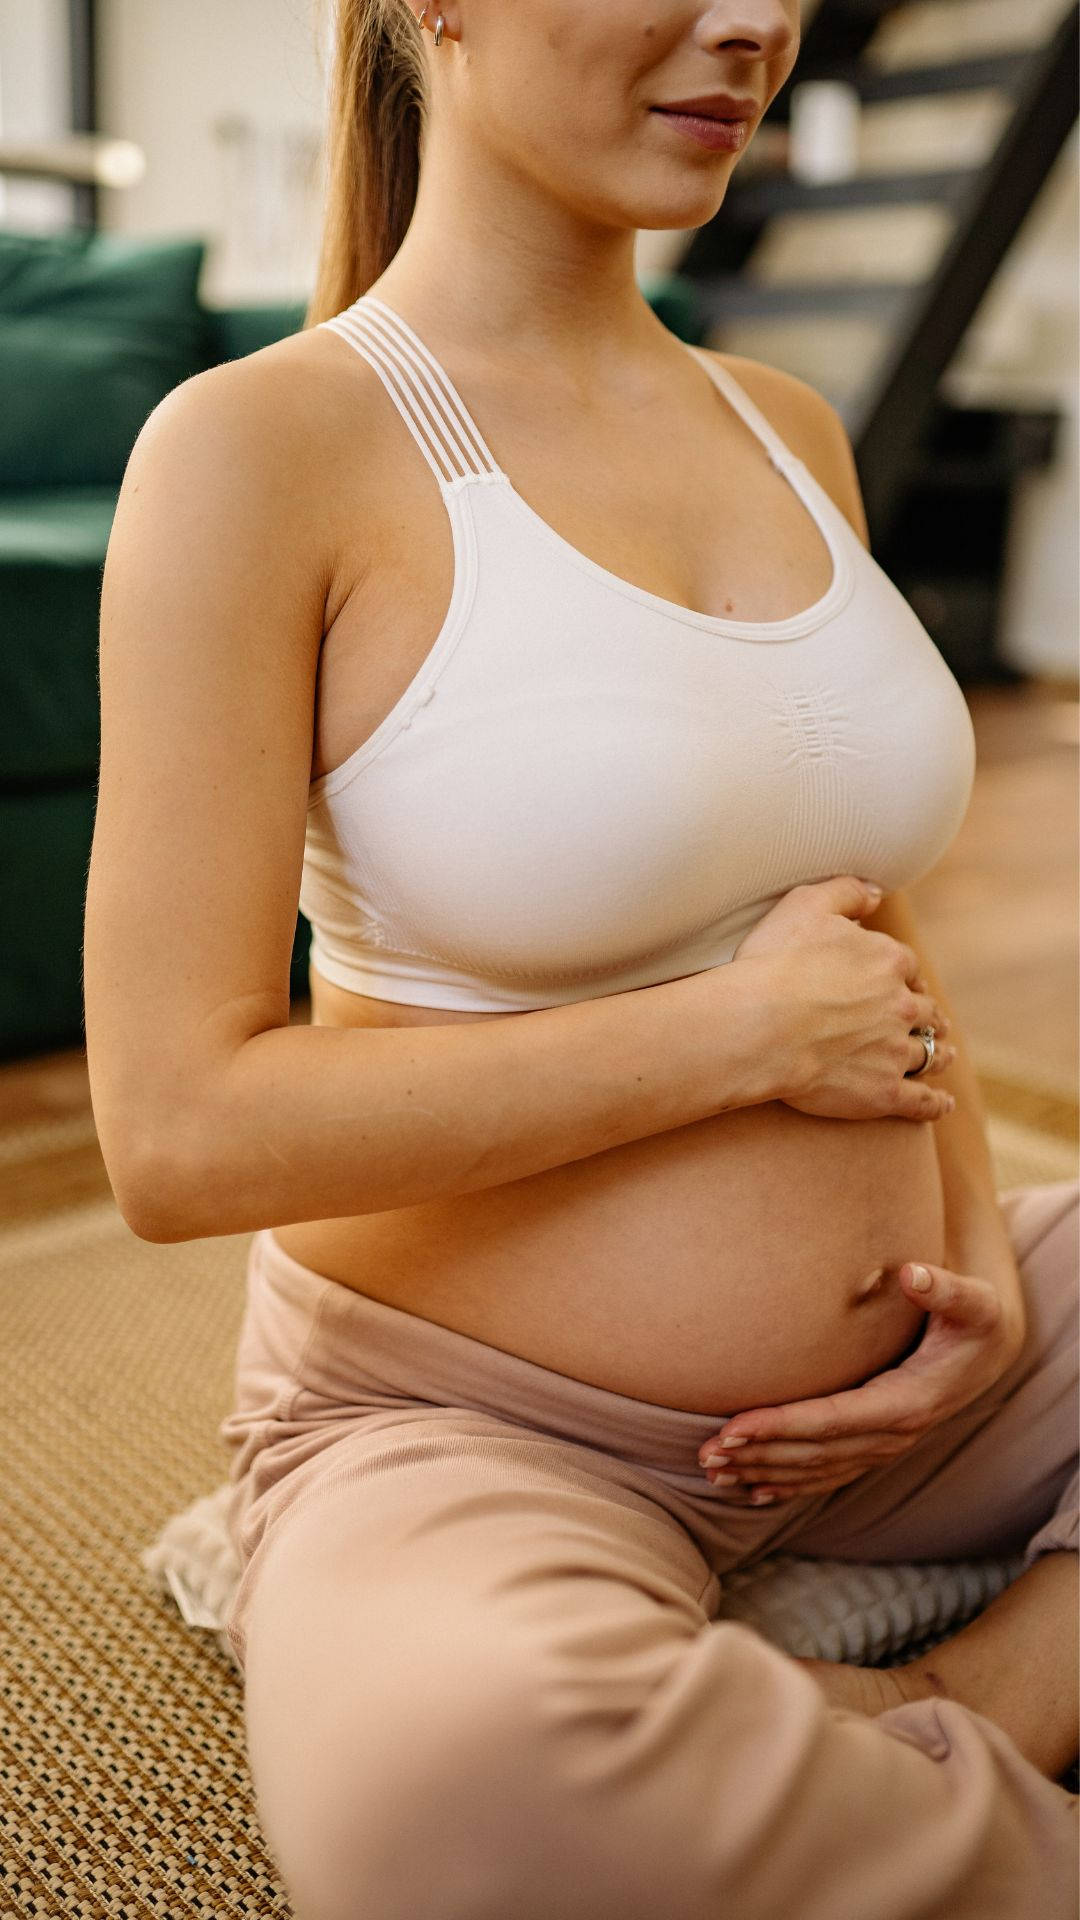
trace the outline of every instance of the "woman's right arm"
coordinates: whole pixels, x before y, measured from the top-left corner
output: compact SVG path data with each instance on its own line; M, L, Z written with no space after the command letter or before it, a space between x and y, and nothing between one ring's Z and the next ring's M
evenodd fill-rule
M641 990L485 1021L380 1030L290 1026L289 974L303 855L319 650L336 561L317 486L307 484L314 441L305 383L273 350L185 381L150 414L129 459L108 548L101 600L101 762L83 941L87 1053L98 1138L121 1213L140 1237L163 1242L399 1208L511 1181L739 1106L757 1104L828 1078L812 1047L813 1012L792 947ZM914 1119L936 1117L941 1096L926 1084L902 1081L900 1029L932 1015L903 982L905 948L835 917L870 911L858 880L823 882L818 978L854 964L854 942L877 943L874 1021L885 1029L883 994L893 995L891 1068L879 1047L874 1105L851 1105L853 1082L837 1083L836 1113L899 1111Z

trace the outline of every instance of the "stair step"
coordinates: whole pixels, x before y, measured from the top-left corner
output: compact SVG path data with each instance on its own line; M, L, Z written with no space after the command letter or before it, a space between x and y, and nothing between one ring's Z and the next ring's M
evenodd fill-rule
M868 173L840 180L818 182L804 181L785 173L748 180L744 185L733 180L723 203L724 218L755 226L775 214L917 203L936 202L958 205L980 170L968 167L937 170L916 170L893 173Z
M957 229L957 214L940 203L905 202L873 208L809 209L790 214L779 214L762 228L750 262L743 270L755 285L777 287L813 282L841 284L922 283L936 270L943 253ZM719 259L714 267L717 274L734 271L734 264Z
M1010 52L1021 54L1053 36L1060 21L1066 0L904 0L903 4L892 6L873 23L873 37L862 45L875 66L890 68ZM838 57L853 57L853 48L838 47ZM841 12L851 19L846 0L841 0ZM829 0L829 14L833 13L837 0Z
M713 275L695 282L695 296L707 326L718 326L728 319L816 316L856 314L898 323L903 306L917 289L908 282L800 282L771 285L754 282L742 275Z
M904 11L903 0L832 0L834 11L859 22L877 22L898 11Z
M1052 408L964 406L942 403L928 421L921 442L907 467L908 485L961 489L1010 485L1018 472L1046 467L1055 455L1062 423L1060 411Z
M912 488L960 492L996 490L1008 487L1019 473L1031 466L1045 464L999 455L992 459L982 460L925 456L914 461L905 475L908 486Z
M1031 49L1000 54L984 55L973 58L895 68L875 68L865 60L816 65L800 74L800 80L840 80L853 86L864 102L870 102L946 93L986 90L1015 91L1023 76Z

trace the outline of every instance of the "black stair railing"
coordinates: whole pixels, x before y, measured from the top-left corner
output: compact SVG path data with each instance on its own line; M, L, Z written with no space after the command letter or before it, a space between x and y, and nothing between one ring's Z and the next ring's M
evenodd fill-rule
M871 393L856 404L850 426L871 529L880 538L890 524L911 461L931 411L938 384L1043 185L1076 120L1079 102L1080 9L1072 6L1045 47L1026 56L1026 66L1007 125L987 162L974 176L960 202L954 231L931 278L913 291Z
M939 381L1042 187L1076 119L1078 107L1078 7L1069 7L1046 42L1029 49L897 70L875 70L861 58L881 20L897 10L898 0L824 0L807 31L794 79L838 78L853 84L865 102L993 86L1012 100L1006 121L991 153L979 166L881 174L817 185L775 171L734 180L720 213L693 236L678 266L695 290L702 329L757 315L829 319L851 311L876 316L883 329L883 352L864 390L843 402L875 547L887 536L935 405ZM945 204L955 215L952 234L932 272L922 282L814 282L765 285L742 272L771 215L802 211L928 203ZM791 84L773 101L768 119L784 122L790 117Z

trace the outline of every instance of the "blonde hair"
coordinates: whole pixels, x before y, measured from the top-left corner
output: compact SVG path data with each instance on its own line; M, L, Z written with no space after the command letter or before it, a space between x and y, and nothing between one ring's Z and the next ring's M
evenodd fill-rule
M334 0L334 37L325 138L326 186L316 283L303 325L308 328L344 310L376 281L399 248L415 208L426 101L425 71L420 34L406 0Z

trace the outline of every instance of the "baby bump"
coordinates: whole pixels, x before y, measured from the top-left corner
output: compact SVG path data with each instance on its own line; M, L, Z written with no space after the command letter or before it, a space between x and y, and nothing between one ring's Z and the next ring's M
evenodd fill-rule
M931 1123L820 1119L776 1102L726 1113L511 1183L426 1206L275 1230L285 1249L331 1279L560 1373L639 1399L685 1410L722 1413L840 1390L895 1362L916 1340L926 1316L903 1295L896 1269L909 1258L941 1263L944 1249L943 1195Z

